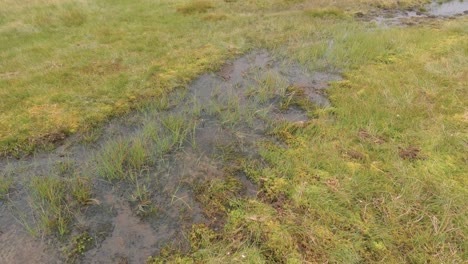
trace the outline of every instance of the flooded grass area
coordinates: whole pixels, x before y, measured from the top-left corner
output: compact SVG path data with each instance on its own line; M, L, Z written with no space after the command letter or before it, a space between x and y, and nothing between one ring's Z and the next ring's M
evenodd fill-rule
M468 14L468 2L464 0L460 1L460 0L457 1L453 0L454 1L441 2L435 1L431 3L428 9L428 13L431 15L436 16L452 16L457 15Z
M253 52L225 64L219 72L201 75L186 88L180 88L136 113L118 119L105 126L94 144L80 143L80 139L73 138L55 151L20 160L3 161L5 177L14 178L13 188L3 187L9 198L2 200L1 211L2 227L9 232L2 235L2 239L21 240L17 232L23 233L35 249L29 249L29 256L45 262L51 254L43 255L56 241L49 236L41 240L28 235L39 237L47 233L70 245L66 249L53 252L60 259L79 260L84 263L102 263L110 260L114 262L142 263L150 256L157 254L166 247L183 252L190 251L189 234L193 225L205 225L215 231L223 225L227 214L206 195L218 196L216 200L257 198L258 179L249 179L243 168L254 162L262 162L258 153L258 144L281 140L279 124L304 128L314 115L314 110L331 105L324 94L329 82L342 79L337 73L311 73L296 63L272 58L268 51ZM14 246L0 249L0 253L11 263L17 261L20 249ZM76 238L88 238L81 242L77 245Z
M6 0L0 6L0 155L0 263L362 263L464 263L468 213L466 199L467 77L468 17L457 11L446 16L430 14L455 3L448 1L435 5L426 0L339 1L287 0L226 1L170 0L133 2L126 0L119 1L57 0L21 2ZM465 2L450 7L462 11Z
M468 1L449 0L451 1L433 1L429 4L415 8L411 8L407 10L387 10L381 14L375 14L365 18L366 19L374 22L380 25L387 26L413 26L419 24L427 24L434 20L447 19L453 18L459 16L468 15Z

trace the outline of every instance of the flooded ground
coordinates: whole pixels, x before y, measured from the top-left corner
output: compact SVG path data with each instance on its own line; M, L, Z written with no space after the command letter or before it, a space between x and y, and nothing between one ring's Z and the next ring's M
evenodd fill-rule
M428 9L428 13L435 16L451 16L464 14L468 14L468 1L464 0L455 0L451 1L442 3L435 2L431 3Z
M427 22L428 19L439 19L450 18L455 16L466 15L468 14L468 1L451 0L453 1L442 2L434 1L430 4L424 8L417 10L387 10L382 14L372 15L370 20L380 25L387 26L394 26L411 25L418 24L422 22Z
M310 72L296 63L271 57L267 51L254 51L240 58L227 62L219 72L203 74L187 87L176 90L170 96L158 99L151 105L142 110L112 121L101 129L68 139L54 151L41 153L19 160L0 160L3 176L14 180L7 196L0 201L0 263L61 263L65 262L88 263L143 263L150 256L158 255L161 250L190 251L190 232L193 225L202 224L217 232L223 223L223 215L217 213L206 196L213 186L225 186L230 198L250 199L257 196L257 185L238 168L241 161L261 161L257 153L259 142L278 140L269 132L280 124L306 124L313 116L314 109L331 106L325 91L330 81L339 80L341 76L332 73ZM64 198L55 201L55 196Z

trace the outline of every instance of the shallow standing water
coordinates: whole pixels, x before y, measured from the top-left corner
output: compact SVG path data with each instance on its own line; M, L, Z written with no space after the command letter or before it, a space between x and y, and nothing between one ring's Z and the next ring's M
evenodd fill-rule
M267 51L255 51L237 59L228 61L219 72L203 74L191 83L188 89L174 92L169 98L169 106L163 109L151 108L112 121L102 129L102 135L93 143L81 143L79 138L70 138L53 152L43 152L21 160L0 160L0 166L9 168L2 172L14 176L15 188L0 205L0 263L62 263L70 260L69 252L71 237L86 233L92 238L92 243L78 256L73 256L73 261L80 263L142 263L150 256L159 254L162 249L167 247L184 252L190 251L189 234L192 224L204 224L217 231L223 221L212 217L200 201L195 187L228 177L234 177L242 187L237 198L247 199L257 196L257 186L242 173L228 175L226 168L230 166L227 155L231 150L248 159L258 159L256 143L274 139L266 132L279 123L303 123L309 121L311 113L294 104L295 100L305 101L316 107L326 107L331 105L324 92L330 81L342 79L337 73L311 72L294 62L275 59ZM134 181L108 181L100 177L95 169L101 165L95 158L117 141L128 141L134 143L142 133L162 133L166 120L174 117L182 118L193 126L182 144L164 154L158 153ZM59 239L54 235L44 235L38 215L40 210L31 194L30 177L70 177L76 174L90 175L93 203L77 209L69 226L70 234ZM136 189L144 187L147 191L145 203L151 204L155 209L155 213L142 217L140 205L134 200ZM148 143L143 147L152 152L156 145ZM59 174L56 168L62 168Z
M458 0L455 0L451 1L442 3L438 3L437 1L433 2L429 5L428 12L430 14L436 16L451 16L461 14L466 14L468 11L468 1L464 0L462 1Z
M418 20L424 21L424 19L437 19L450 18L461 15L468 15L468 1L464 0L463 1L455 0L451 1L440 3L438 1L434 1L426 6L425 11L405 10L406 11L396 10L384 11L383 14L379 12L376 16L372 16L370 20L376 22L377 24L389 27L396 26L413 25L418 23Z

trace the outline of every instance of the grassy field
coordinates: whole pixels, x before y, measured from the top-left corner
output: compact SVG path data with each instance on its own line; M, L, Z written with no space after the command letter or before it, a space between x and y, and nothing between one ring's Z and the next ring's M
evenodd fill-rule
M218 67L223 60L262 45L272 46L283 46L301 34L313 34L313 43L303 43L316 46L315 57L322 57L330 34L337 34L341 25L333 23L322 28L321 18L327 21L350 16L357 10L365 10L369 8L364 2L359 7L349 0L332 5L325 1L193 1L140 1L137 5L129 1L74 1L70 0L18 1L2 0L0 15L0 95L2 99L0 106L0 149L3 153L30 152L35 148L61 139L67 135L86 130L113 116L126 112L148 98L156 97L175 87L184 85L201 72ZM395 7L397 1L367 1L375 6ZM423 1L400 1L402 6L419 3ZM296 24L305 21L308 26ZM276 24L278 18L282 21Z
M201 72L218 69L224 61L254 49L265 48L276 56L293 59L313 71L341 72L345 80L333 82L328 94L334 107L312 110L310 114L316 117L305 128L281 127L271 133L283 144L263 143L258 145L263 167L239 157L240 170L259 186L257 198L237 198L225 190L234 189L229 181L212 183L206 190L212 199L203 203L216 203L226 223L220 232L215 232L203 225L194 226L190 237L192 249L187 255L169 250L148 261L217 263L222 262L269 263L463 263L467 261L467 168L468 116L467 103L468 93L468 21L467 16L445 21L429 20L416 27L384 28L355 19L355 12L367 13L378 8L404 8L428 1L353 1L248 0L214 1L135 1L37 0L24 1L0 0L0 149L3 154L19 154L52 144L68 135L93 129L113 116L121 115L161 97L175 88L184 87ZM77 176L69 178L32 179L32 192L47 221L51 212L59 213L54 228L61 232L70 224L70 211L92 199L87 181ZM108 180L134 180L121 164L138 171L148 161L144 142L117 141L108 145L96 159L98 163L97 174ZM182 117L173 116L164 121L167 138L154 138L161 150L180 146L190 130ZM0 174L0 199L7 196L12 184L11 176Z

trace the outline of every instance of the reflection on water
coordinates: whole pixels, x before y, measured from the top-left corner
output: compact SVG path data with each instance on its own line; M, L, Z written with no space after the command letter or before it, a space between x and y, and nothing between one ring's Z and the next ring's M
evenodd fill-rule
M439 16L450 16L454 15L461 14L468 12L468 1L465 1L456 0L447 2L441 4L437 2L433 2L429 7L428 13L432 15Z

